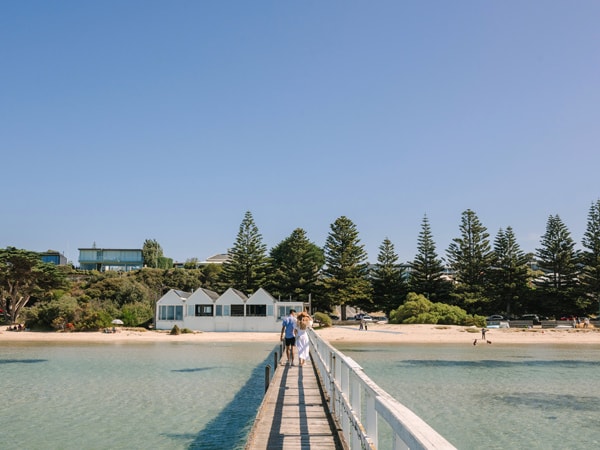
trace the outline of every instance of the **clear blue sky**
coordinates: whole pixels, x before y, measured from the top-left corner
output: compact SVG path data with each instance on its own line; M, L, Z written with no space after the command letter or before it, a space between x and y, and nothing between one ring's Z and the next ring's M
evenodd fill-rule
M600 197L600 3L596 1L280 1L27 1L0 2L0 142L2 217L0 247L13 246L37 251L60 250L76 264L79 247L140 248L146 238L158 240L166 255L178 261L225 252L234 242L245 212L250 210L269 250L300 226L317 245L323 245L333 222L344 214L355 223L371 262L375 262L380 244L388 236L402 261L413 259L423 216L428 215L440 257L458 234L462 211L474 209L493 239L499 228L513 227L523 251L536 250L550 214L559 214L580 246L591 203Z

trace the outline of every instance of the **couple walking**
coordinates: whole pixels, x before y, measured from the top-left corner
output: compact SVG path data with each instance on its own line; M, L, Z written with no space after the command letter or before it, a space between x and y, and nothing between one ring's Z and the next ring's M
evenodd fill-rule
M300 366L304 365L305 361L309 359L309 341L307 333L307 329L312 326L313 321L310 315L306 312L301 312L296 318L296 311L292 309L287 317L283 319L280 339L283 341L285 336L285 346L286 350L287 364L294 365L294 347L297 347L298 357L298 362Z

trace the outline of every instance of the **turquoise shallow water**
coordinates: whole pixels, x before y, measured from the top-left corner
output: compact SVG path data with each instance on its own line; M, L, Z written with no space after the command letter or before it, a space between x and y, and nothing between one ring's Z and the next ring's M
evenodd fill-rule
M264 392L264 366L272 361L273 344L257 343L221 343L215 344L179 343L126 344L98 345L19 344L0 347L0 371L2 383L0 391L0 447L4 449L202 449L222 450L243 448Z
M394 345L337 346L340 350L357 361L374 381L417 414L459 449L587 449L600 447L600 345L580 346L557 346L437 345Z
M262 343L158 343L65 345L51 344L20 344L5 346L0 346L0 373L2 381L0 392L0 447L4 449L193 449L222 450L242 448L263 396L264 384L264 366L272 362L273 345ZM600 346L501 346L495 345L382 345L340 346L341 350L359 362L372 379L420 416L459 449L498 449L517 448L540 449L587 449L600 447Z

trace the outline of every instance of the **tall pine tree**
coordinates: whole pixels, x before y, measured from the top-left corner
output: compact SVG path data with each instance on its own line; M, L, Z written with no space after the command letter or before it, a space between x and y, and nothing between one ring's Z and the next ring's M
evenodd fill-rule
M223 270L220 275L221 285L223 289L230 287L237 289L246 294L251 294L264 285L266 281L266 273L268 262L266 255L266 247L262 241L262 237L255 223L251 212L247 211L243 220L240 226L236 241L233 246L228 252L229 259L223 263Z
M489 274L489 295L492 301L489 313L503 312L510 317L515 309L523 309L528 289L528 265L529 257L521 250L510 225L506 230L500 229L494 241L493 260L493 267Z
M305 230L298 228L287 238L270 250L271 278L269 290L273 295L285 298L291 297L298 300L306 301L311 294L315 294L317 281L324 262L324 251L315 244L309 241Z
M458 288L455 297L459 305L471 313L483 313L488 307L488 300L485 296L486 277L490 269L492 258L491 247L487 230L482 224L475 213L469 209L462 213L460 229L461 237L453 239L447 251L447 256L450 267L454 273L455 279L458 283Z
M330 308L337 305L341 306L341 319L346 320L346 305L356 306L363 305L371 300L371 287L368 278L368 271L367 254L360 242L355 224L345 216L341 216L330 226L331 230L326 240L325 247L325 266L323 270L323 284L325 297Z
M538 284L543 294L540 298L544 303L537 305L539 310L549 315L579 314L575 289L577 282L577 261L578 255L575 249L575 243L571 236L570 232L558 215L550 215L547 221L546 230L540 241L541 247L536 250L536 255L541 269L545 272L544 281Z
M443 278L444 268L442 260L438 257L428 217L424 216L417 243L417 253L410 266L409 286L411 291L424 296L434 302L447 302L452 285L449 281Z
M593 312L600 314L600 199L591 205L588 215L587 227L582 240L582 244L585 250L582 253L583 270L581 278L583 291L591 303L588 309L588 313Z
M371 273L371 280L373 291L373 308L383 310L388 318L391 311L399 307L402 303L407 293L406 284L404 280L404 270L398 263L398 256L395 252L393 243L386 237L379 248L378 261Z

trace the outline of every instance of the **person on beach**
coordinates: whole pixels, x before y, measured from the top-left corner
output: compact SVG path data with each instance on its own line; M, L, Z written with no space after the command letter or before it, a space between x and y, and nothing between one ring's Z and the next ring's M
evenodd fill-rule
M484 326L484 329L483 327L481 331L482 335L482 339L485 340L486 338L486 334L487 330Z
M309 341L307 331L312 325L313 321L309 314L307 312L303 312L298 315L297 320L296 331L296 344L298 355L299 365L303 366L305 362L309 359Z
M293 309L291 309L288 316L283 319L280 340L283 341L285 336L285 346L286 350L287 364L294 365L294 354L296 321L296 311Z

